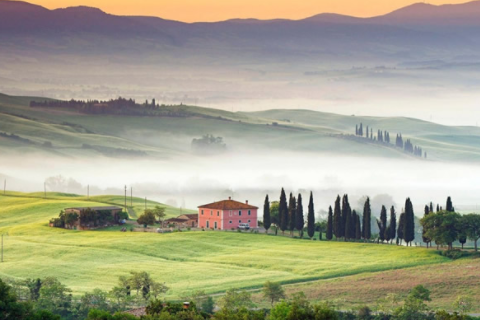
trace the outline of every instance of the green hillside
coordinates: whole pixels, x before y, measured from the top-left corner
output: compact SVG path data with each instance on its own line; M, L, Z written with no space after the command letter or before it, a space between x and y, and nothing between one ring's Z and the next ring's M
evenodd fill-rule
M47 225L49 219L56 216L62 208L76 206L96 205L121 202L122 197L98 197L89 201L82 197L59 194L48 194L47 199L37 198L37 194L16 194L0 197L0 233L9 233L5 240L5 260L0 270L0 276L18 278L56 276L78 294L98 287L108 290L115 284L118 276L127 274L132 270L144 270L150 272L159 281L164 281L171 287L170 296L176 297L196 289L205 289L208 293L220 292L232 287L248 288L261 286L266 280L279 281L286 283L328 278L446 262L444 258L432 251L421 248L410 248L384 245L310 241L248 233L202 231L165 234L109 231L76 231L52 228ZM137 199L134 208L140 207L141 199ZM169 215L175 213L168 208Z
M408 118L386 118L347 116L304 110L273 110L249 113L236 113L220 110L181 105L163 107L175 114L185 114L185 117L163 116L139 116L82 114L59 108L31 108L27 105L32 100L40 101L46 99L31 97L15 97L0 95L0 135L0 147L7 153L24 153L33 151L69 157L80 157L103 156L119 158L166 158L190 156L195 157L191 150L191 140L207 134L223 137L230 152L246 150L300 151L318 153L328 152L346 155L417 159L392 146L383 145L353 136L356 124L362 123L373 128L374 132L380 129L389 131L393 140L397 132L401 132L405 141L407 137L427 151L429 160L480 162L480 129L476 127L450 127Z

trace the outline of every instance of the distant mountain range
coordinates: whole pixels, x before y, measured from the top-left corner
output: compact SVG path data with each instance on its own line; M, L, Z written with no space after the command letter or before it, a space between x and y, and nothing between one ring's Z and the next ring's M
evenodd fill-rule
M267 56L271 59L302 56L307 58L320 53L333 54L341 52L350 56L355 51L360 59L372 56L395 59L400 55L404 58L431 56L432 50L440 50L445 54L474 54L480 47L480 0L463 4L437 6L419 3L398 10L386 15L370 18L358 18L333 14L322 14L301 20L273 20L237 19L211 23L185 23L153 17L119 16L108 14L96 8L79 7L51 10L25 2L0 0L0 38L10 44L9 49L26 48L43 51L53 50L77 53L87 51L104 52L125 50L125 53L136 53L133 47L142 46L146 51L167 53L186 49L200 56L232 56L247 56L253 59Z

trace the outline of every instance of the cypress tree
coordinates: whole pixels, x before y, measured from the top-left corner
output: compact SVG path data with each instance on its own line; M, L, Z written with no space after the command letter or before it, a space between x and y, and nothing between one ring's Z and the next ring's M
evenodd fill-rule
M392 206L390 210L390 214L389 229L389 233L390 231L389 237L392 242L396 237L396 221L396 214L394 206Z
M359 135L362 136L363 136L363 125L361 122L359 130Z
M355 135L359 136L357 135L359 135L358 125L356 125L355 130Z
M288 207L285 192L283 188L282 189L280 199L279 207L280 227L283 235L285 231L286 229L287 231L288 223Z
M439 212L440 211L439 204L437 204L436 211L437 212Z
M333 211L331 206L329 206L329 209L327 221L327 227L326 236L327 240L332 240L333 236Z
M405 217L405 212L404 212L400 214L400 215L397 232L397 244L401 244L403 239L404 239L404 235ZM398 241L399 240L401 241Z
M333 221L334 225L334 233L337 240L338 241L339 240L341 236L342 224L342 217L340 203L341 200L339 195L338 194L336 201L335 201Z
M356 233L357 215L356 210L352 210L351 215L351 227L350 225L351 231L351 235L350 239L356 239Z
M431 202L430 201L429 212L434 212L433 207L433 203Z
M363 216L363 237L365 241L366 241L370 240L371 236L371 211L370 200L368 196L364 205Z
M303 237L303 231L305 222L304 219L303 206L301 193L300 195L299 193L297 201L296 214L296 228L299 232L300 239L301 238Z
M308 236L312 239L314 235L315 231L315 220L314 207L313 198L313 194L311 191L310 198L308 208L307 224L307 228Z
M289 218L289 225L288 225L290 232L290 234L293 238L293 234L296 224L296 216L295 218L296 210L296 198L290 192L289 206L288 204Z
M356 222L355 235L355 239L357 240L361 240L362 237L361 226L360 216L357 213L356 215Z
M405 205L405 216L404 237L405 242L406 240L407 246L409 243L411 247L411 243L415 238L415 229L414 212L412 203L410 199L411 198L407 198Z
M348 196L346 193L343 197L342 204L342 231L341 233L344 238L344 242L353 237L352 236L353 231L351 228L352 224L351 213L351 208L349 204Z
M268 231L271 226L270 208L270 204L268 195L266 195L263 212L264 227L266 230L267 235L268 233Z
M427 249L429 246L429 242L430 244L431 240L425 236L425 235L427 231L425 228L422 228L422 239L425 244L426 242ZM430 212L430 207L427 205L425 205L424 212L424 217L426 217Z
M450 212L454 212L454 209L452 201L450 195L447 199L446 207L446 211Z
M385 206L382 205L381 213L380 215L380 219L377 223L379 227L379 239L383 242L384 242L386 237L387 221L387 212Z

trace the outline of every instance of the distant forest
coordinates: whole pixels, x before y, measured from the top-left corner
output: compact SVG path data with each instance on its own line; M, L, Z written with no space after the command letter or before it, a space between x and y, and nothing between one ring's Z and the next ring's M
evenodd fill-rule
M360 125L356 125L355 132L355 136L365 137L365 138L379 143L386 144L390 145L391 142L390 137L390 133L387 131L377 130L375 137L374 133L373 128L367 126L364 133L364 128L361 122ZM406 152L418 157L423 157L427 158L427 152L423 150L420 146L413 145L409 138L405 141L404 141L401 133L396 134L395 147L402 149Z
M72 99L68 101L55 100L53 101L30 101L30 107L35 108L58 108L67 109L81 113L87 114L110 115L145 116L181 117L193 117L212 118L230 121L222 117L216 117L194 112L185 105L172 105L158 104L154 98L150 103L147 99L144 103L138 103L134 100L120 97L106 101L96 100L76 100Z

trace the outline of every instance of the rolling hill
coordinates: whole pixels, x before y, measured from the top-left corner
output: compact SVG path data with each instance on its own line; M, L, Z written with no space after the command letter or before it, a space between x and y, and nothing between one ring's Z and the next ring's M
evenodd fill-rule
M0 95L0 115L1 133L7 135L0 137L0 145L6 154L37 152L65 157L103 156L117 158L137 158L170 159L187 155L196 158L191 149L191 140L207 134L224 137L230 153L234 154L243 150L261 150L265 148L280 151L300 151L318 153L396 158L414 158L391 145L380 144L353 136L355 125L362 123L374 130L390 130L393 140L396 133L402 133L404 140L408 138L428 152L428 160L445 161L478 162L480 158L480 129L476 127L451 127L409 118L390 118L347 116L304 110L273 110L248 113L233 112L190 106L170 106L162 107L186 115L181 117L158 116L90 115L61 109L31 108L27 104L32 100L44 101L44 98L16 97Z

